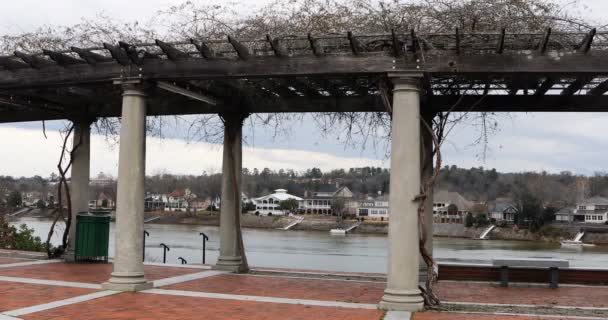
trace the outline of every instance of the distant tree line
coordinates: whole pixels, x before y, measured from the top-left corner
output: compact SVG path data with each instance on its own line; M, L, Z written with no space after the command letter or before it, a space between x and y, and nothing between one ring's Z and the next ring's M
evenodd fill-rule
M518 207L523 208L532 201L526 195L531 195L542 208L553 203L555 208L574 204L585 198L593 196L608 196L608 172L598 172L591 176L582 176L566 171L558 173L538 172L501 173L494 169L486 169L482 167L466 169L453 166L446 166L441 169L436 189L458 192L469 200L477 202L491 201L500 198L511 198ZM361 168L339 169L324 171L318 168L311 168L300 172L290 169L273 170L268 168L243 168L243 192L252 197L257 197L271 193L277 188L287 189L289 193L302 197L306 191L314 192L327 185L347 186L356 196L384 194L389 193L390 169L375 167L363 167ZM146 188L147 192L166 194L175 190L188 188L199 197L215 197L221 194L221 172L204 172L199 175L178 175L166 173L151 175L146 178ZM45 179L39 176L15 178L8 176L0 176L0 203L20 206L20 195L26 192L38 191L44 194L55 190L52 186L56 181L56 175ZM115 194L115 185L108 186L92 186L92 193L104 192L112 198Z

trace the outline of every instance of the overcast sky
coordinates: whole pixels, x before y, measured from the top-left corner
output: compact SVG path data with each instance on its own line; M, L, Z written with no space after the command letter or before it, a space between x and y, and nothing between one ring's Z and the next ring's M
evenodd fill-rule
M473 143L477 135L475 126L465 126L455 129L443 148L444 164L453 164L464 167L482 166L508 172L545 170L555 172L566 170L584 174L592 174L597 171L608 171L608 135L607 130L608 114L593 113L577 114L568 113L558 114L545 113L527 114L509 114L501 118L499 132L490 139L490 154L485 160L480 157L481 148ZM274 138L272 132L263 129L247 130L248 140L244 155L244 167L290 168L301 170L314 166L327 169L370 165L387 167L389 162L384 158L387 152L383 144L365 149L345 147L334 137L324 137L317 133L312 118L307 117L303 122L294 123L290 134ZM17 1L5 1L0 12L0 35L33 31L38 27L46 24L67 25L79 22L82 17L93 18L100 13L127 21L146 21L158 11L182 0L55 0L21 0ZM30 176L35 174L48 176L55 168L60 146L59 134L51 132L47 141L42 135L40 122L14 125L0 125L0 175ZM149 137L147 155L148 173L152 174L161 171L184 174L199 174L205 171L219 171L221 164L221 146L199 143L187 143L183 140L170 138L164 140ZM102 171L115 174L117 170L118 147L98 137L93 137L93 147L92 174ZM602 14L608 11L608 1L601 0L580 1L579 11L602 26L607 20ZM240 0L246 10L261 6L270 1L266 0ZM57 128L62 124L49 124L50 128Z

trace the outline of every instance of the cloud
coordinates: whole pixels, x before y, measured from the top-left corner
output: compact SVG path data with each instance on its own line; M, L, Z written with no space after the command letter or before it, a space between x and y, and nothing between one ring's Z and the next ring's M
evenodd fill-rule
M47 131L48 139L44 138L41 130L7 127L0 127L0 164L0 175L27 176L39 175L45 177L56 171L56 167L61 148L62 140L60 134L56 131ZM147 138L146 158L147 174L162 172L178 174L200 174L204 172L221 172L222 150L221 145L198 142L194 143L188 143L179 139L169 139ZM250 168L293 169L299 172L312 167L318 167L325 171L338 168L344 168L370 166L387 167L390 162L381 160L358 157L344 157L322 152L272 148L260 148L244 147L243 156L243 166ZM101 171L116 175L118 170L118 161L119 145L107 142L102 136L93 135L91 141L91 171L93 175Z

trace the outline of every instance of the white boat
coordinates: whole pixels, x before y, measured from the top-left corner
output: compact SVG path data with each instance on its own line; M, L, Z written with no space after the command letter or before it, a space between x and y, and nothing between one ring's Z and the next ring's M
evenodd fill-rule
M359 221L354 224L345 228L338 228L332 229L330 230L330 234L339 235L345 235L356 228L361 225L361 222Z
M330 230L330 234L339 235L346 235L347 231L345 229L341 229L339 228L337 229L332 229Z
M561 246L574 247L591 247L595 245L593 244L588 244L581 242L583 241L568 240L564 240L560 242L561 244Z
M586 247L595 246L592 244L586 244L582 242L582 239L585 233L584 231L580 231L575 237L573 240L564 240L560 242L562 246L575 247L580 247L584 246Z

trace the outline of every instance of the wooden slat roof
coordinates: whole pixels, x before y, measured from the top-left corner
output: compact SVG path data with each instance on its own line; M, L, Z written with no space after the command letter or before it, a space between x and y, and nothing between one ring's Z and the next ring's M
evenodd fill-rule
M380 89L390 75L399 72L423 75L424 107L435 110L478 111L608 111L608 100L604 94L608 89L608 33L594 30L586 32L564 33L548 30L543 33L511 33L506 30L489 33L468 34L457 30L453 33L435 34L397 33L366 35L347 33L340 35L267 36L262 39L246 40L229 37L211 40L193 39L177 42L131 43L103 44L90 48L71 47L64 50L43 50L39 52L16 52L10 56L0 56L0 122L28 121L72 118L85 112L92 117L120 116L120 88L112 84L115 79L144 79L149 85L149 114L154 115L213 113L241 110L248 112L329 112L344 111L385 112ZM158 88L159 81L196 94L219 102L213 105Z

